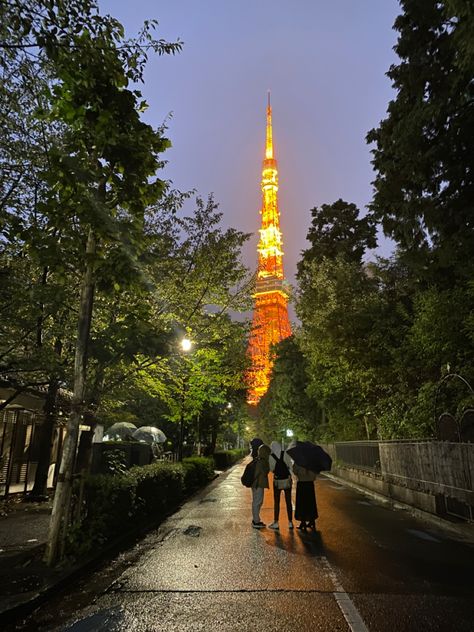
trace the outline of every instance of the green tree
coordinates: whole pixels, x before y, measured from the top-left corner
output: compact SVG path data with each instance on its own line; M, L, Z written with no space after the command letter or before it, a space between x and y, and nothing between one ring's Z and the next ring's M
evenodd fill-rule
M242 326L229 320L228 312L248 305L250 298L250 281L247 269L240 263L240 248L247 236L232 229L222 230L220 224L222 215L211 198L206 205L198 198L192 215L169 217L168 209L176 204L176 211L181 212L182 197L173 195L170 201L167 195L158 207L147 214L146 247L140 258L142 275L146 282L146 288L110 288L104 293L99 292L95 323L92 334L89 393L91 403L97 408L97 416L102 419L102 409L118 414L120 407L128 407L121 392L130 382L136 395L141 390L133 373L139 373L143 386L143 402L152 403L146 392L155 393L158 416L168 414L173 390L181 391L178 386L173 387L173 370L177 368L182 357L179 347L180 338L187 332L198 350L197 356L203 353L221 354L223 349L243 338ZM231 372L236 375L241 371L237 359L240 354L236 351L221 371L221 377ZM195 398L196 403L206 396L206 389L202 388L200 396ZM212 389L210 383L206 397L211 398ZM168 355L170 361L162 363ZM178 417L171 415L176 422Z
M77 335L75 349L72 410L69 418L58 484L56 491L50 531L49 558L52 563L57 556L60 531L68 512L73 464L76 448L79 422L83 413L88 362L87 355L96 285L104 269L111 270L106 261L114 260L114 278L125 284L136 282L137 274L136 262L143 230L145 209L162 195L165 184L154 175L161 164L158 155L170 145L160 130L156 131L139 119L145 105L138 90L130 90L129 84L141 79L148 48L161 53L178 51L181 45L153 41L148 23L137 41L125 41L122 26L110 17L101 17L94 2L78 0L65 5L55 1L15 3L10 7L10 38L5 47L35 47L38 56L48 62L53 80L47 88L48 103L40 115L44 120L64 128L60 138L49 147L47 167L42 175L45 186L45 195L38 206L40 211L70 243L77 258L81 291L78 306Z
M275 347L275 355L269 388L259 404L259 410L260 414L266 422L266 434L275 438L281 437L283 429L290 429L300 439L318 439L319 428L324 418L323 410L319 407L317 402L308 396L307 390L310 380L308 373L308 363L300 348L298 337L293 335L278 343Z
M467 1L401 0L403 12L394 23L399 36L395 49L401 61L387 71L397 95L388 105L388 117L367 135L368 142L374 142L373 163L376 170L375 193L371 208L377 220L381 221L385 232L395 240L416 268L416 274L440 284L451 285L453 275L469 277L472 273L472 256L474 252L473 200L474 188L474 156L471 139L474 131L473 85L474 57L472 50L472 8Z
M298 271L301 276L304 271L304 266L314 261L319 262L326 258L330 259L339 256L350 262L361 263L364 254L368 248L375 248L376 242L374 221L371 216L360 217L360 212L355 204L339 199L331 205L323 204L320 208L316 207L311 210L312 221L306 238L312 245L303 252L301 260L298 265Z
M366 250L375 246L375 227L371 216L361 217L357 206L340 199L331 205L323 205L312 210L312 223L307 235L311 246L303 252L298 267L299 295L297 301L297 311L302 323L302 330L298 340L302 352L307 359L309 379L306 392L324 414L318 431L322 438L349 438L358 436L364 415L369 406L367 399L374 390L374 370L370 365L366 340L371 327L371 305L376 295L376 283L362 263Z

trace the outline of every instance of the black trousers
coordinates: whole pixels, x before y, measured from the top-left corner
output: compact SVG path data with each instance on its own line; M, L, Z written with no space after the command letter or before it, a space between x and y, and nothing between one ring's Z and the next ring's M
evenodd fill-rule
M292 513L291 492L291 488L282 490L278 489L274 485L273 489L274 501L274 521L277 522L279 518L280 506L280 502L281 492L284 492L285 499L288 518L289 522L293 521L292 520Z

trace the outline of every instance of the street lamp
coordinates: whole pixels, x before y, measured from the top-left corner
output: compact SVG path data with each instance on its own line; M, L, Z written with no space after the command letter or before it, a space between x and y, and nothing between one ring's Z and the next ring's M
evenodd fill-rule
M182 462L183 454L184 432L184 421L185 403L187 383L187 377L186 372L183 375L181 387L180 418L179 436L178 455L178 460ZM180 343L183 353L188 353L191 349L193 344L191 340L187 338L183 338Z
M290 429L284 429L284 432L282 442L282 449L285 449L285 435L286 437L286 438L291 439L294 435L293 431Z
M183 338L181 341L181 347L183 352L187 352L191 350L192 346L192 342L191 340L187 338Z

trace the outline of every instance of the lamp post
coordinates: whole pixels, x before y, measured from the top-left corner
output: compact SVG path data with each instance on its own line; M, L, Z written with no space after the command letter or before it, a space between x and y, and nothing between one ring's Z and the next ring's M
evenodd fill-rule
M282 447L283 451L285 448L285 438L290 440L290 441L287 442L290 443L292 437L295 435L291 429L285 429L283 430Z
M185 405L187 382L187 376L186 372L183 372L183 375L181 387L180 418L179 434L178 455L178 460L182 462L183 454L184 432L184 419ZM184 354L188 353L192 347L192 341L186 337L181 340L181 349Z

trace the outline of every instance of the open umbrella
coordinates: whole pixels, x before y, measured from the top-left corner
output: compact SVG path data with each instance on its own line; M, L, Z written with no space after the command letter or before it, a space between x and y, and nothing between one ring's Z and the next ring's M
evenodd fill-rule
M149 426L144 426L137 429L133 434L133 438L139 441L152 444L153 443L164 443L166 440L166 435L159 429L155 427Z
M130 422L117 422L110 427L106 432L104 437L104 441L123 440L131 437L133 433L137 428L136 425Z
M315 472L328 471L331 469L332 461L331 457L320 446L308 441L297 441L295 445L287 449L287 453L289 454L296 464L300 466Z

